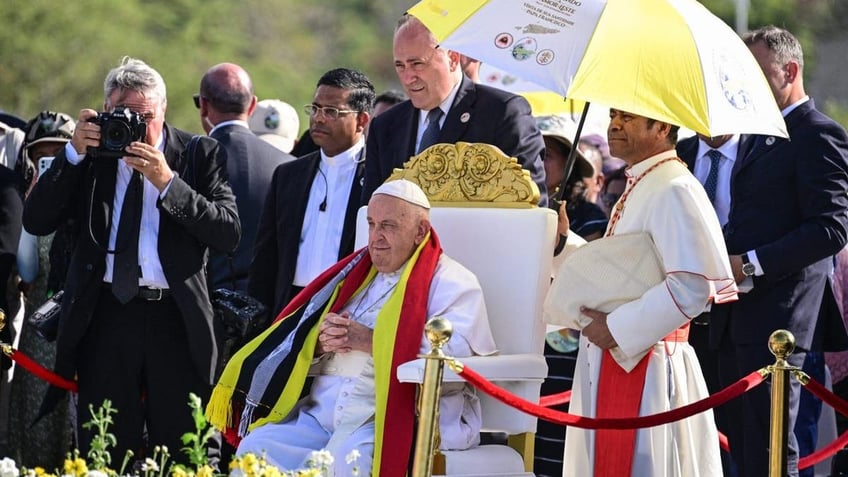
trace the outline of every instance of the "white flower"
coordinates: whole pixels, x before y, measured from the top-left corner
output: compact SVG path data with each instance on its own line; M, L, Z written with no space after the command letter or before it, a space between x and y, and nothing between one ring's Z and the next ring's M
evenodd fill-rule
M152 458L147 457L140 467L143 472L157 472L159 469L157 462L152 459Z
M109 477L108 474L102 471L98 470L90 470L86 473L86 477Z
M332 466L334 462L334 458L330 452L324 449L317 451L312 451L308 460L309 466L310 464L313 468L322 469L328 469Z
M354 449L345 457L345 461L348 465L349 464L355 463L361 456L360 452L356 449Z
M14 460L7 457L0 460L0 477L18 477L19 471Z

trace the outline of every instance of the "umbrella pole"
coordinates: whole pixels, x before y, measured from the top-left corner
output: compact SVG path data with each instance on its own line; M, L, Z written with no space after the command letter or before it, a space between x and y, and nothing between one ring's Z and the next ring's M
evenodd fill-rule
M572 171L576 158L578 143L589 109L590 103L586 101L577 128L570 152L566 161L563 178L558 191L552 202L551 200L551 207L555 210L559 210L559 204L562 200L562 197L566 188L566 185Z

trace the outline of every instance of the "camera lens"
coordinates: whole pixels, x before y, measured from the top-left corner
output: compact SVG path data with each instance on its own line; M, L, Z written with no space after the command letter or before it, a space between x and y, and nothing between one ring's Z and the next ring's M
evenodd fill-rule
M120 121L108 121L101 132L101 141L104 148L115 151L123 151L132 141L132 132L128 124Z

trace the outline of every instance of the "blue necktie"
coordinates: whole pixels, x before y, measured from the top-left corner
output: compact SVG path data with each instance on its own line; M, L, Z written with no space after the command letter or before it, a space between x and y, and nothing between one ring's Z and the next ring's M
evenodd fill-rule
M429 111L427 118L428 124L423 134L416 154L419 154L428 147L436 143L440 132L440 128L439 121L444 113L443 113L441 109L437 107Z
M707 153L707 155L710 159L710 171L704 184L704 188L711 203L715 203L716 192L718 183L718 172L720 160L724 156L718 150L710 149Z

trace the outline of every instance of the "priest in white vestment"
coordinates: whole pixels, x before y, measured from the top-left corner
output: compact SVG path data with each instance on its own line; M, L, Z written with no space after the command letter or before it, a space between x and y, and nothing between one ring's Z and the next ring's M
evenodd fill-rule
M696 354L687 341L689 320L707 310L713 304L736 299L736 288L718 220L702 186L675 154L676 126L611 108L608 135L611 154L628 162L627 186L611 216L606 236L647 232L653 241L665 274L664 279L637 299L623 304L609 314L586 308L572 326L582 331L569 413L589 417L636 417L667 411L706 398L708 394ZM563 477L620 477L626 475L637 477L717 477L722 475L718 436L712 411L708 411L677 422L636 431L628 437L626 431L595 431L569 427L566 432ZM634 406L630 411L622 411L627 405Z
M496 351L487 317L482 289L473 273L441 252L435 232L430 229L427 198L418 186L406 179L384 183L374 193L368 206L369 240L367 250L358 250L338 272L332 268L314 280L322 285L309 285L294 301L305 301L301 295L320 296L334 294L327 306L319 298L310 299L301 315L294 311L240 351L228 365L207 409L210 421L226 431L237 426L223 415L239 417L236 410L244 406L240 417L238 455L265 455L270 463L286 471L304 467L312 451L326 449L334 455L334 475L351 475L352 465L344 459L354 450L361 454L357 464L359 475L404 476L412 445L411 422L414 412L415 384L399 383L394 373L397 364L431 350L422 330L425 320L439 315L451 321L454 333L444 349L451 356L489 355ZM480 402L472 388L462 382L443 385L440 403L441 449L465 449L478 444L481 421ZM307 395L298 401L300 387L288 397L270 389L291 387L292 380L301 383L306 374L280 356L300 352L300 363L312 364L318 373ZM277 332L293 320L300 329L314 328L303 344L297 346L298 336L307 336L297 328L285 333ZM247 396L243 404L228 409L227 401L240 395L239 390ZM288 367L294 369L281 379L276 376Z

